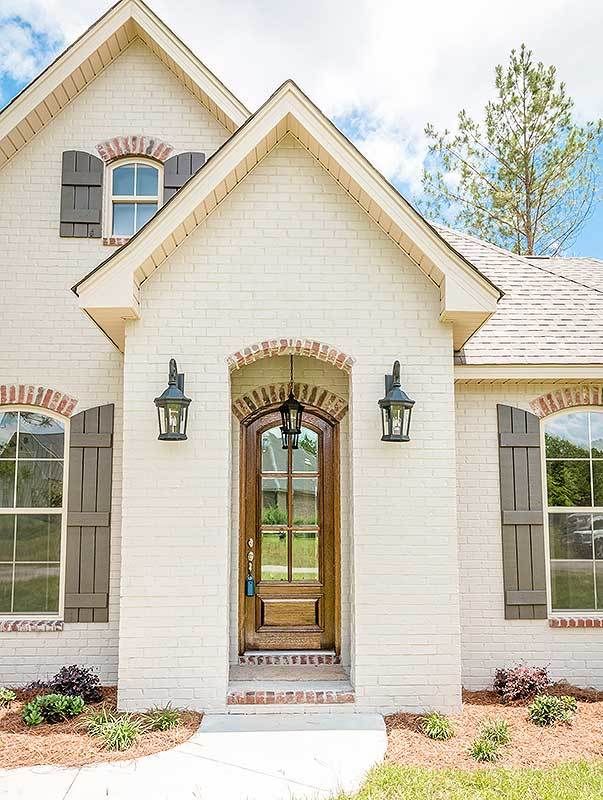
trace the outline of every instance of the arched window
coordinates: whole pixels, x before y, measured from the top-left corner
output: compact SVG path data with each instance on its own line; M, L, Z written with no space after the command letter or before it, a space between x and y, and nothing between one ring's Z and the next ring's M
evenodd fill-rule
M64 421L50 414L26 409L4 407L0 412L0 615L20 616L58 615L60 609L61 557L64 535L66 430Z
M109 204L110 236L121 237L128 237L133 235L154 216L161 202L160 166L151 161L127 159L116 162L110 170L110 195Z
M603 410L585 410L561 414L544 421L546 470L546 490L550 567L551 607L553 611L568 611L603 612Z

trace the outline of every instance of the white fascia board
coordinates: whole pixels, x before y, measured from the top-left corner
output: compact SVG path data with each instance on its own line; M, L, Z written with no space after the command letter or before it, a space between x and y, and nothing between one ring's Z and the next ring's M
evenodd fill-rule
M533 382L551 380L582 381L603 380L603 364L520 364L498 365L461 365L457 364L454 368L455 382L475 382L526 381Z

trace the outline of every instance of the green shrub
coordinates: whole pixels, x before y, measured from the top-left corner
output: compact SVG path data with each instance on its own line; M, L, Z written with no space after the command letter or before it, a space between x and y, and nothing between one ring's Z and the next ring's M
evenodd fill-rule
M423 717L421 724L422 729L426 736L435 740L448 740L454 736L454 731L452 725L447 717L437 712L433 712Z
M174 728L179 726L181 722L181 715L178 710L171 708L171 703L163 707L156 707L148 711L145 715L145 720L149 730L156 730L163 731Z
M41 724L42 722L57 723L76 716L84 710L85 704L82 698L78 696L70 696L59 694L39 695L24 706L22 712L22 719L28 725L32 726Z
M88 716L84 723L89 734L102 740L104 748L111 750L125 750L132 746L139 736L148 730L148 726L143 719L131 714L114 712L104 708Z
M480 739L490 741L498 747L508 745L511 739L508 721L503 720L487 722L483 727L481 731Z
M491 740L486 738L478 738L470 745L469 752L470 756L479 762L494 762L500 757L499 746Z
M528 718L535 724L539 726L550 726L560 722L570 723L577 710L577 703L574 697L568 696L561 697L548 695L538 695L528 707Z
M0 687L0 707L8 707L16 698L16 693L12 690L4 687Z

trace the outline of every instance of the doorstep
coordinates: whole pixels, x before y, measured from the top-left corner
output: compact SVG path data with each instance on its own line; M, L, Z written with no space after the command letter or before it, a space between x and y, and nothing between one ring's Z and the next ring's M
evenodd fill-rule
M340 664L340 657L333 651L250 651L238 656L238 665L273 665L284 666L311 665L315 666Z
M262 682L256 681L231 681L228 687L227 706L232 707L258 706L279 711L278 707L305 706L335 706L353 704L355 700L354 689L348 681L266 681Z

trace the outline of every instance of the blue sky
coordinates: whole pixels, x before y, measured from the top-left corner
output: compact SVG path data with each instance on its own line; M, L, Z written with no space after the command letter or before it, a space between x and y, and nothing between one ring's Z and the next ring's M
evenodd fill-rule
M524 41L534 50L537 59L556 66L576 102L576 115L581 120L603 117L603 93L600 89L600 45L598 32L603 28L603 4L596 0L530 0L507 0L506 14L493 30L480 0L434 0L429 4L410 4L384 0L307 0L301 20L290 5L268 0L203 0L201 9L197 0L147 0L152 7L239 97L253 110L285 79L292 76L302 87L412 203L420 192L420 177L427 146L422 128L430 121L439 129L453 126L457 111L463 107L476 117L492 93L494 65L507 61L509 50ZM62 49L107 9L111 0L0 0L0 105L4 105ZM603 258L603 197L570 252ZM345 36L332 36L345 19ZM567 48L567 41L580 41L580 48ZM599 163L603 176L603 146Z

